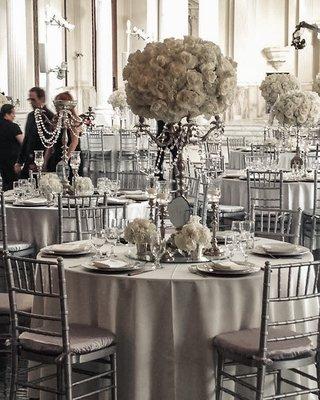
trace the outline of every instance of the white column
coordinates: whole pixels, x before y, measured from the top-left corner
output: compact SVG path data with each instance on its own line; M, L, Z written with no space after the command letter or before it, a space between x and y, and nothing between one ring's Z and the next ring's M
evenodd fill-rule
M184 35L188 35L188 0L160 0L159 6L160 10L159 21L159 32L160 40L170 37L178 38L182 38Z
M209 40L215 42L213 43L219 44L219 0L199 0L199 37L205 40Z
M106 123L110 122L110 117L112 110L111 106L108 103L108 99L113 90L112 73L112 61L113 57L112 46L112 13L111 0L96 0L96 56L97 100L97 123Z
M26 9L25 0L7 0L7 32L8 54L8 94L13 97L14 100L19 99L20 103L20 111L24 111L28 109L27 104L27 70L26 65L27 55L26 32Z

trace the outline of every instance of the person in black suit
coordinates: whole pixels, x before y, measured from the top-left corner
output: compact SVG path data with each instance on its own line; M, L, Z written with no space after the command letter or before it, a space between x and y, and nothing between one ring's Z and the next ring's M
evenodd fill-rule
M0 171L2 179L2 188L4 191L13 189L13 182L18 179L14 171L14 164L19 154L23 138L23 134L18 124L14 123L15 115L15 109L13 105L9 104L5 104L1 107L0 114Z
M45 91L39 87L32 87L29 92L29 100L33 109L33 111L28 114L25 130L25 136L19 156L14 166L15 173L18 175L20 174L20 178L29 178L29 170L36 171L37 167L34 163L34 150L46 150L39 136L35 120L34 111L37 107L43 109L43 119L47 118L49 122L52 120L54 115L45 105ZM46 128L51 131L48 122Z

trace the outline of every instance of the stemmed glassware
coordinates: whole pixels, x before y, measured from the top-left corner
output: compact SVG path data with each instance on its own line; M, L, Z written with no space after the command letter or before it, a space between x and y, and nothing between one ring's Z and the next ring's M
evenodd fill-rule
M111 245L110 256L115 257L116 257L115 251L115 247L118 241L120 234L119 236L119 232L116 219L112 219L109 221L109 225L105 230L106 241Z
M72 170L74 187L75 187L75 181L78 176L78 172L81 162L81 160L80 151L74 151L71 153L70 160L70 165Z
M92 245L94 248L96 253L94 258L102 258L102 248L105 244L107 240L106 238L106 234L105 230L101 229L102 230L97 230L91 234L91 241Z
M163 267L160 261L162 256L163 256L166 251L166 241L159 235L154 235L151 239L150 244L150 248L152 256L153 254L154 260L153 269L159 269L163 268Z
M97 190L99 194L99 195L103 195L106 193L108 197L109 196L111 195L110 181L109 179L105 177L102 177L97 179Z

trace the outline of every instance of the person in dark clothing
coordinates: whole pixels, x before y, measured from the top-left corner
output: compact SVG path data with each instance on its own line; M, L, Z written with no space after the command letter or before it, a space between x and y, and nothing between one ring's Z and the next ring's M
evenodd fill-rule
M82 129L80 120L79 123L75 122L75 125L67 130L68 135L67 152L69 161L73 151L81 151L80 144L80 138ZM58 163L62 160L63 152L63 129L62 129L55 144L52 149L49 149L50 153L47 170L50 172L55 172ZM69 92L64 92L59 94L55 98L55 100L73 101L74 100L72 96ZM80 152L81 159L81 163L78 172L80 176L83 176L83 158ZM78 121L79 118L74 107L71 111L72 116Z
M6 104L1 107L0 114L0 171L2 179L2 189L5 191L13 188L13 182L18 179L14 171L14 164L20 152L21 145L23 140L23 134L19 126L13 122L15 118L15 109L13 105L9 104Z
M35 120L34 111L33 111L28 114L25 130L25 136L19 156L15 165L15 170L16 174L20 174L20 178L29 178L29 170L36 171L37 167L34 163L34 150L46 150L39 136ZM33 109L40 108L43 110L43 120L52 121L54 115L45 105L45 92L42 88L34 87L29 92L29 100L33 108ZM49 131L52 130L49 123L45 121L45 126Z

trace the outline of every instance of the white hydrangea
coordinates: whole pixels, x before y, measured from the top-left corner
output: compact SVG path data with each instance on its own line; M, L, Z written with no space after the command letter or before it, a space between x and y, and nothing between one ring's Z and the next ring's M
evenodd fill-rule
M94 186L92 182L91 178L87 177L77 177L75 180L75 193L78 195L92 195L94 192Z
M119 89L115 91L109 96L108 103L112 106L114 110L118 110L123 111L127 106L127 102L126 93L124 89Z
M259 88L264 99L269 107L272 107L274 103L275 103L279 96L292 90L297 90L301 88L299 82L295 76L291 74L275 73L274 74L268 75L262 82Z
M178 122L185 117L193 118L204 114L208 118L222 113L233 103L236 89L236 64L229 58L223 56L219 47L214 43L186 35L183 39L168 38L161 42L148 43L143 51L139 50L129 56L128 62L123 72L123 76L126 83L127 102L133 113L140 116L164 121L168 123Z
M212 235L210 229L200 223L200 217L196 216L191 216L188 223L182 227L181 231L174 236L175 243L178 249L189 252L196 250L198 246L205 248L210 248Z
M148 220L140 218L136 218L126 226L124 233L124 237L127 242L135 244L139 244L150 243L151 239L156 233L156 228L155 224Z
M63 186L57 174L55 173L44 173L46 174L42 174L39 183L39 187L40 191L44 194L49 193L62 193L63 189Z
M274 105L274 111L275 117L279 122L281 124L287 126L313 126L317 124L320 118L320 99L316 92L307 91L293 90L280 96L276 103Z

